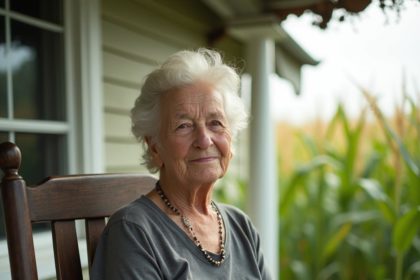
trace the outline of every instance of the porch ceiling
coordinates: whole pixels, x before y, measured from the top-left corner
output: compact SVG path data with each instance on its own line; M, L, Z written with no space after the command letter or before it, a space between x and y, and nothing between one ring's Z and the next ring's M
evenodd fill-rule
M288 15L293 14L298 16L308 11L318 15L314 20L314 24L322 28L326 28L335 10L342 10L339 20L345 20L346 16L359 13L365 9L373 0L200 0L223 19L223 24L217 32L209 36L209 42L221 34L228 33L234 37L244 42L257 35L261 36L265 36L274 40L276 44L276 72L279 76L291 81L298 95L300 91L300 70L303 65L315 65L320 62L314 59L281 27L280 23L288 17ZM393 9L397 11L403 4L404 0L398 1L377 0L377 4L382 8Z
M332 17L333 12L340 9L346 13L339 20L344 20L345 16L360 13L372 2L376 2L383 9L389 9L398 11L404 4L404 0L395 1L379 0L375 1L369 0L201 0L208 6L216 12L220 16L227 20L233 20L238 18L247 17L263 16L271 15L276 17L279 22L287 18L288 15L293 14L298 16L308 11L313 13L319 15L314 23L322 28L326 28Z

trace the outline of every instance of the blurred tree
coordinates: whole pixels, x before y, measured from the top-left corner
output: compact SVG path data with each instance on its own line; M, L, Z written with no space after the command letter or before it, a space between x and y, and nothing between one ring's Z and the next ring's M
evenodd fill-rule
M299 16L308 11L310 11L318 16L314 18L314 24L324 29L327 27L335 12L337 11L337 18L339 21L343 21L350 17L358 14L366 9L371 3L379 6L387 16L389 12L393 12L399 14L407 2L420 2L420 0L378 0L374 1L370 0L324 0L302 1L295 1L273 0L266 2L265 11L276 15L281 21L287 18L288 15L293 14Z

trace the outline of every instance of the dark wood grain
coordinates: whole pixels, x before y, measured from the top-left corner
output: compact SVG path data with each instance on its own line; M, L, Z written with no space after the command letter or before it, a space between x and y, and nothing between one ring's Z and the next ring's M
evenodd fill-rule
M87 251L88 255L88 259L89 271L90 271L93 261L95 253L96 248L101 234L105 226L105 219L103 218L91 218L85 220L86 232Z
M60 177L52 177L40 185L27 188L28 200L31 210L31 217L32 221L44 221L62 219L72 219L91 218L108 216L115 212L116 209L131 202L150 190L154 186L155 178L146 175L132 174L101 174L99 175L84 175Z
M6 142L0 144L0 168L4 171L1 186L5 217L6 231L11 269L12 279L37 279L37 273L32 230L32 223L41 222L48 222L52 224L52 229L57 276L58 279L82 279L82 272L75 225L75 220L85 219L89 269L93 261L97 244L105 225L105 218L110 216L119 208L133 201L153 189L156 179L150 175L132 174L106 174L59 176L46 178L43 182L35 186L26 186L26 182L21 177L18 172L21 161L21 154L19 149L14 143Z
M53 241L57 280L83 280L81 264L76 231L75 225L75 221L54 221L52 224Z

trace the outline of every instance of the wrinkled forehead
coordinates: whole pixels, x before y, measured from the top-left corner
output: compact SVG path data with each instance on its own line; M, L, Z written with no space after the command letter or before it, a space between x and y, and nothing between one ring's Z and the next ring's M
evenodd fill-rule
M162 113L170 113L171 116L178 117L182 117L183 115L194 114L199 114L224 115L223 99L222 94L218 92L210 85L202 83L196 83L198 84L189 85L171 90L164 94L161 100L161 105Z

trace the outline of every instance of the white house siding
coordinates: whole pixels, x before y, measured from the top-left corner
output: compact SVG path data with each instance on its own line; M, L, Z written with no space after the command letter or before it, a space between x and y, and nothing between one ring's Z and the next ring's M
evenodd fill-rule
M212 29L212 25L218 26L219 22L200 2L187 0L183 1L111 0L102 0L102 31L103 69L105 145L106 172L133 172L146 171L144 167L139 165L141 158L141 149L139 145L134 139L130 132L129 111L138 95L144 76L169 55L181 49L191 49L207 45L206 33ZM237 61L241 59L241 45L229 38L221 38L215 47L225 52L228 57L232 57Z

